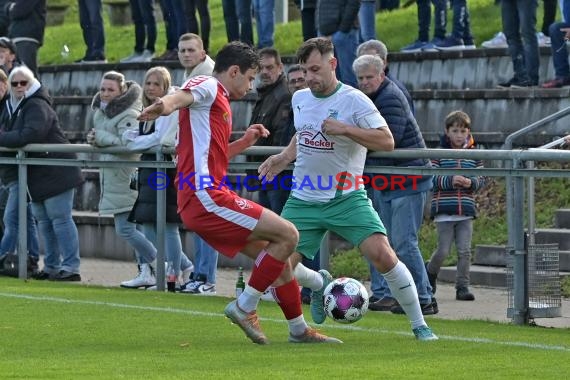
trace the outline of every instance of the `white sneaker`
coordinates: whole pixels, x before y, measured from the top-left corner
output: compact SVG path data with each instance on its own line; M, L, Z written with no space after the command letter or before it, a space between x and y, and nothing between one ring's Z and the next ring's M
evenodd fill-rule
M192 264L187 268L181 271L180 280L179 280L181 284L186 284L190 282L190 278L194 269L194 265Z
M152 51L145 49L140 57L141 58L137 61L144 62L150 62L155 55L154 54Z
M551 45L551 38L545 35L541 32L537 32L536 34L539 47L550 47Z
M198 285L198 286L194 288L194 292L192 292L192 294L203 295L216 295L216 291L215 284L206 283L202 283Z
M499 32L490 40L486 41L481 44L482 47L487 48L506 48L508 47L506 38L503 32Z
M134 279L122 282L121 282L120 286L126 288L136 289L141 288L147 288L156 285L156 280L153 269L150 264L139 264L139 273Z
M134 53L120 60L120 63L126 63L133 62L137 62L138 60L142 55L142 53L134 52Z

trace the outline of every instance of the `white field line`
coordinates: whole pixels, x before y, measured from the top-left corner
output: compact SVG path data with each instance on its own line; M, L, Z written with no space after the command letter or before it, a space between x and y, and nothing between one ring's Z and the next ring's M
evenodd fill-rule
M0 297L23 299L44 302L49 302L101 306L116 308L131 309L182 314L211 317L226 317L221 313L203 312L194 310L165 307L157 307L98 301L80 300L43 296L36 296L21 294L0 292ZM525 342L505 341L501 341L485 338L475 338L458 336L444 335L437 334L441 339L484 344L518 347L522 347L532 349L570 352L570 347L544 344L540 344ZM353 325L346 325L336 324L334 325L327 325L326 328L346 330L361 331L371 333L376 333L407 336L412 336L411 332L398 331L379 328L364 328ZM265 318L259 318L263 321L268 321L276 323L285 323L283 319Z

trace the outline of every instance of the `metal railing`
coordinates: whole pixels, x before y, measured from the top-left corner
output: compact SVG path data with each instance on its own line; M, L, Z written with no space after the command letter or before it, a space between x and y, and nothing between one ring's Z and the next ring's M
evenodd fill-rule
M517 186L507 187L507 212L509 244L514 244L514 254L523 257L522 265L515 266L515 286L520 287L514 301L515 317L513 321L517 324L528 323L528 301L525 306L524 297L525 293L524 272L524 236L523 219L524 197L523 181L525 177L570 177L570 171L554 169L527 169L520 164L526 161L539 161L570 162L570 151L555 151L546 149L488 150L418 149L404 149L391 152L374 152L370 157L408 158L438 158L500 160L509 163L503 168L447 169L435 168L407 167L366 167L366 173L428 174L450 175L460 173L464 175L477 175L503 177ZM89 159L68 160L43 158L41 159L25 157L30 152L112 153L116 154L133 152L124 148L97 148L82 144L59 145L55 144L32 144L17 150L0 148L0 151L17 151L16 157L0 157L0 163L19 165L19 237L18 241L19 263L19 275L22 279L26 278L26 254L27 250L26 207L27 165L51 165L78 166L83 168L127 166L140 167L171 168L175 166L172 162L162 161L164 154L172 153L172 149L165 148L150 151L157 153L157 161L104 161ZM164 262L165 255L164 246L165 202L165 192L157 190L157 223L158 233L157 262ZM277 147L251 147L241 155L262 156L279 153L282 148ZM255 162L233 162L229 164L231 170L255 169L260 164ZM157 265L157 286L159 290L164 290L164 265ZM328 252L320 252L325 256L322 261L329 262ZM524 281L516 279L522 276Z

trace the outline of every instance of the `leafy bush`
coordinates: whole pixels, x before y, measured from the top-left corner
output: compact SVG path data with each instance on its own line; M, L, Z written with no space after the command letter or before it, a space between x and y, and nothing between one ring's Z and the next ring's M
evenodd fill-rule
M339 250L334 253L331 258L331 273L335 278L342 277L349 277L354 278L360 281L368 281L370 277L368 262L363 257L357 247L349 250Z

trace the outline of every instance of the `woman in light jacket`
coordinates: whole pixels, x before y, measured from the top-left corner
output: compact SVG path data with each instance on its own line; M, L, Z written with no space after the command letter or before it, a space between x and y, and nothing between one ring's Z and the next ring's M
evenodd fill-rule
M128 217L137 197L137 191L130 189L130 179L135 167L104 167L100 169L101 196L99 206L99 214L113 214L116 234L126 240L135 250L140 272L139 281L135 283L131 282L122 282L121 287L138 288L147 288L156 284L154 271L151 265L156 256L156 248L141 232L136 229L136 224L129 222ZM142 109L141 98L141 88L137 83L130 81L126 82L123 74L113 71L109 71L103 75L100 86L100 90L94 97L92 103L94 128L88 133L87 142L97 147L126 146L128 141L123 138L125 131L137 128L138 124L137 117ZM135 154L101 154L101 161L119 161L129 160L136 161L139 155Z
M187 282L193 269L193 264L183 252L179 230L179 225L182 223L177 212L177 195L175 182L176 168L158 171L166 173L169 183L165 189L150 186L158 180L156 168L139 168L138 181L138 196L128 220L142 225L144 235L156 245L157 198L157 191L166 191L166 209L165 242L166 260L171 263L177 276L182 271L182 283ZM174 146L176 136L178 128L178 113L177 111L168 116L162 116L152 122L140 122L136 131L130 130L126 132L125 139L132 140L128 145L128 149L143 150L163 145ZM142 102L144 107L151 105L156 99L174 91L171 85L171 77L169 71L164 67L158 66L148 70L144 76ZM141 156L141 161L156 161L155 153L148 153ZM138 276L130 282L138 282ZM167 156L168 161L173 157ZM139 266L144 264L138 261Z

